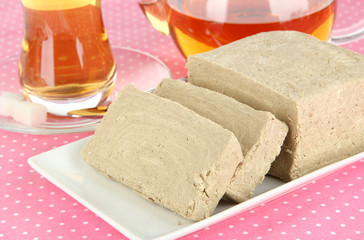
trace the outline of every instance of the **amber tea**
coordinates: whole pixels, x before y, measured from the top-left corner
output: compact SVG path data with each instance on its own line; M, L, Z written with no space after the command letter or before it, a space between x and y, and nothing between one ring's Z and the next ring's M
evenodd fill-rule
M145 0L140 0L139 3L149 21L159 31L167 35L171 35L177 45L185 56L207 51L231 42L263 31L282 30L296 30L310 34L322 40L328 40L333 25L336 6L335 0L222 0L159 0L155 1Z
M104 100L111 91L114 84L115 65L108 39L102 20L100 5L100 0L66 0L62 1L52 0L23 0L25 30L19 67L19 73L22 90L26 96L35 102L43 103L51 112L58 114L63 109L74 108L94 107L100 102ZM70 108L69 103L75 104Z

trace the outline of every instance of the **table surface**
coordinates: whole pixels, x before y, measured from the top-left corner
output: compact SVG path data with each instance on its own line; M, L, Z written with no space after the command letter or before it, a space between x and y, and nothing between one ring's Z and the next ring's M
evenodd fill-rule
M31 135L0 130L0 239L128 239L95 214L34 171L27 163L27 159L33 156L91 135L93 132L56 135ZM364 239L364 158L332 174L268 202L241 213L229 219L182 237L184 239ZM174 78L186 76L185 60L169 37L160 34L153 29L144 17L135 0L103 0L102 6L105 25L112 45L125 46L145 51L159 58L169 67ZM19 54L23 31L23 18L20 0L0 1L0 59ZM339 0L335 28L347 27L364 18L364 0ZM7 78L6 73L0 71L0 91L19 91L18 79ZM364 38L342 46L364 54Z

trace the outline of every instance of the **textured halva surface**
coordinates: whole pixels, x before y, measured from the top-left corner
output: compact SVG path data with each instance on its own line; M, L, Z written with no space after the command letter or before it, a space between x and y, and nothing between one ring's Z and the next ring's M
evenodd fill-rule
M146 198L162 206L170 209L180 215L191 220L200 220L210 216L225 192L237 166L241 163L243 159L239 142L231 132L177 103L150 93L141 92L129 85L120 92L97 128L95 134L82 151L82 158L102 173L128 186Z
M258 111L227 96L217 92L211 91L205 88L197 87L191 84L180 81L169 79L164 79L157 87L154 93L159 96L167 98L177 102L224 127L235 134L241 146L244 158L244 161L238 166L225 195L227 197L238 202L242 202L250 198L256 186L262 182L276 156L280 153L281 147L288 131L287 125L274 117L272 113L264 111Z
M270 173L284 180L294 179L314 170L364 150L364 56L326 42L322 42L306 34L292 31L274 31L259 34L240 40L203 54L199 54L189 57L187 65L189 74L189 82L195 85L218 91L234 98L259 110L270 111L279 119L287 123L290 129L284 144L284 149L273 164Z

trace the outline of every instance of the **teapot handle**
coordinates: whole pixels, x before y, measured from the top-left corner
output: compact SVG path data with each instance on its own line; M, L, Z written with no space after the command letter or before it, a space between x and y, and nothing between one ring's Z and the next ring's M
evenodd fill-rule
M137 0L140 7L146 17L152 26L158 31L168 36L170 35L170 31L168 21L168 7L166 3L166 0Z

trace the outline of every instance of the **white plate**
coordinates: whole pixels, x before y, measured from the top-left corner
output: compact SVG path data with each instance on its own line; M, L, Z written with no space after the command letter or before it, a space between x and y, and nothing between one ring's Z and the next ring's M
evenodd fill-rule
M43 153L28 160L29 164L38 172L50 181L80 202L98 215L127 237L133 239L156 239L160 240L177 238L233 216L258 205L278 197L321 177L325 176L343 167L364 157L364 152L326 167L293 181L288 183L284 183L272 177L266 177L263 183L257 187L253 198L240 204L234 204L228 201L221 201L212 216L204 220L197 222L189 221L164 208L161 207L145 199L123 185L112 180L99 173L80 158L80 152L90 137L83 139L53 150Z

